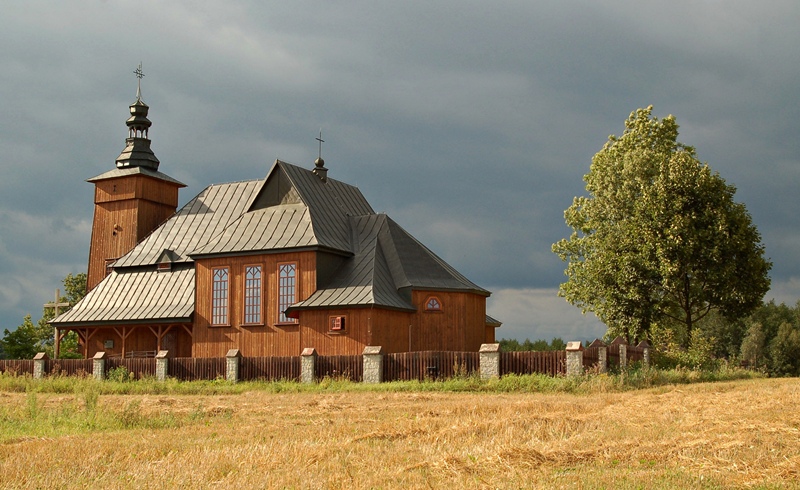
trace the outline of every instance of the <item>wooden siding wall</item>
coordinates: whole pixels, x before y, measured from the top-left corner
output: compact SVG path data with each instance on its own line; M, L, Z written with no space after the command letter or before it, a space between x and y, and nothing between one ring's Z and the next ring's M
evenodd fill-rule
M496 327L490 326L485 326L484 344L485 343L495 343L496 341Z
M95 193L95 203L107 202L134 199L141 199L176 207L178 203L178 185L142 175L132 175L123 177L109 179L96 182Z
M486 297L471 293L454 292L412 291L412 303L418 307L410 336L410 351L432 350L437 351L460 351L471 352L478 351L486 336ZM441 312L429 312L424 309L425 301L431 296L436 296L442 305Z
M116 259L127 253L142 239L175 213L178 199L178 187L174 184L138 175L95 182L95 203L87 282L88 290L92 289L105 277L106 259ZM114 233L115 225L119 229Z
M278 263L298 262L296 288L298 301L308 298L316 289L316 253L311 251L292 253L200 259L196 261L196 308L192 357L223 357L229 349L238 348L245 357L278 356L296 356L301 352L300 333L300 324L276 324L278 317ZM243 325L244 273L246 265L262 265L262 287L263 325ZM229 327L211 326L212 268L229 266Z

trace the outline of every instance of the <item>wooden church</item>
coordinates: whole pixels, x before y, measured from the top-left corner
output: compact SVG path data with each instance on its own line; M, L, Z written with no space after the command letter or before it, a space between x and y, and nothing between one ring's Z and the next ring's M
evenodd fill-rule
M138 90L127 121L129 132L125 147L112 170L87 180L95 185L95 203L88 269L88 294L69 311L52 320L59 342L68 331L77 332L86 358L104 350L109 356L149 356L166 349L172 357L223 357L229 349L239 349L243 356L294 356L311 346L321 355L360 354L366 346L382 346L386 353L424 350L477 351L482 343L495 342L495 329L501 324L486 314L487 291L466 278L384 214L375 213L358 188L330 178L321 157L310 170L277 160L263 179L210 185L177 211L179 189L185 185L159 171L159 162L150 146L148 109Z

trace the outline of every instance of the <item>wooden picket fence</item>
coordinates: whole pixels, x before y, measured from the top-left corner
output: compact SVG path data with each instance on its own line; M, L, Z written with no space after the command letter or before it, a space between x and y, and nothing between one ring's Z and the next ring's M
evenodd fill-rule
M175 378L184 381L207 380L212 380L220 378L225 378L226 374L227 358L170 358L168 364L167 376ZM155 365L155 359L151 361Z
M467 376L479 371L479 352L454 352L423 351L415 352L385 354L383 362L383 381L404 381L434 379L449 379L461 374Z
M316 379L330 378L345 379L355 382L361 382L363 379L363 360L361 355L339 355L337 356L318 356L315 363L315 371L314 375Z
M0 360L0 372L5 373L12 373L18 375L33 375L34 369L34 360Z
M437 380L448 379L458 376L472 376L480 370L480 353L474 352L421 351L423 352L392 353L383 355L383 381ZM537 373L552 376L564 375L566 371L566 351L561 350L541 352L500 352L500 375L513 374L524 375ZM244 357L239 359L239 381L250 381L299 380L301 372L301 356L286 357ZM227 358L169 358L167 376L184 381L226 378ZM343 356L317 356L314 375L316 379L331 378L343 378L358 382L363 381L363 355L347 355ZM106 358L106 373L123 366L137 379L156 376L156 358L120 358ZM45 372L49 375L87 376L92 374L93 359L60 359L46 361ZM34 370L34 360L0 360L0 372L11 372L20 375L32 375ZM584 351L584 367L590 369L599 362L598 347L587 347ZM634 362L643 360L644 348L627 346L627 362ZM607 352L609 368L619 364L619 346L612 343Z
M107 373L114 369L124 368L133 375L134 379L140 379L148 377L155 377L156 373L156 365L154 359L140 358L121 358L120 357L107 359L105 369Z
M509 352L501 352L500 359L500 375L513 374L523 375L532 374L544 374L552 376L562 375L566 373L566 353L563 349L556 351L531 351Z
M294 356L292 357L244 357L240 359L239 376L240 380L245 381L277 381L281 380L294 381L298 381L300 377L301 366L300 357Z

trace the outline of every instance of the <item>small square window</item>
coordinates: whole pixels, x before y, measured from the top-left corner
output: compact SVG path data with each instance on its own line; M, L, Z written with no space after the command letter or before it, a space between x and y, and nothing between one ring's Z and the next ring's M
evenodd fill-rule
M344 332L346 325L346 317L342 316L333 316L329 318L329 327L330 331L339 332Z

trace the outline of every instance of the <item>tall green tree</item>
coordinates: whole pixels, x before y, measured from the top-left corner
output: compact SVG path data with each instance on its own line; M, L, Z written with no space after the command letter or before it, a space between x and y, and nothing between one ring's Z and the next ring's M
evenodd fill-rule
M772 264L765 257L761 238L744 205L734 201L735 188L697 159L694 148L678 142L678 126L673 115L660 120L652 116L652 106L632 113L625 124L626 129L620 137L613 136L593 158L589 172L584 178L589 196L577 197L565 212L566 224L574 230L570 237L554 244L552 249L567 265L567 281L560 286L559 294L584 311L594 312L607 326L611 335L624 335L631 341L646 337L653 325L679 330L681 342L687 348L696 323L714 309L730 319L745 316L759 306L770 285L768 274Z
M6 358L17 359L29 359L39 352L45 352L49 355L53 356L54 338L54 328L48 322L55 317L55 309L45 307L41 317L37 323L33 323L31 315L25 315L22 324L12 331L4 328L4 335L0 342L0 346ZM59 302L69 303L69 307L60 307L59 313L66 312L86 295L86 274L74 274L69 273L63 281L65 295L59 298ZM63 339L61 349L61 357L81 357L78 353L78 342L76 333L72 332Z

